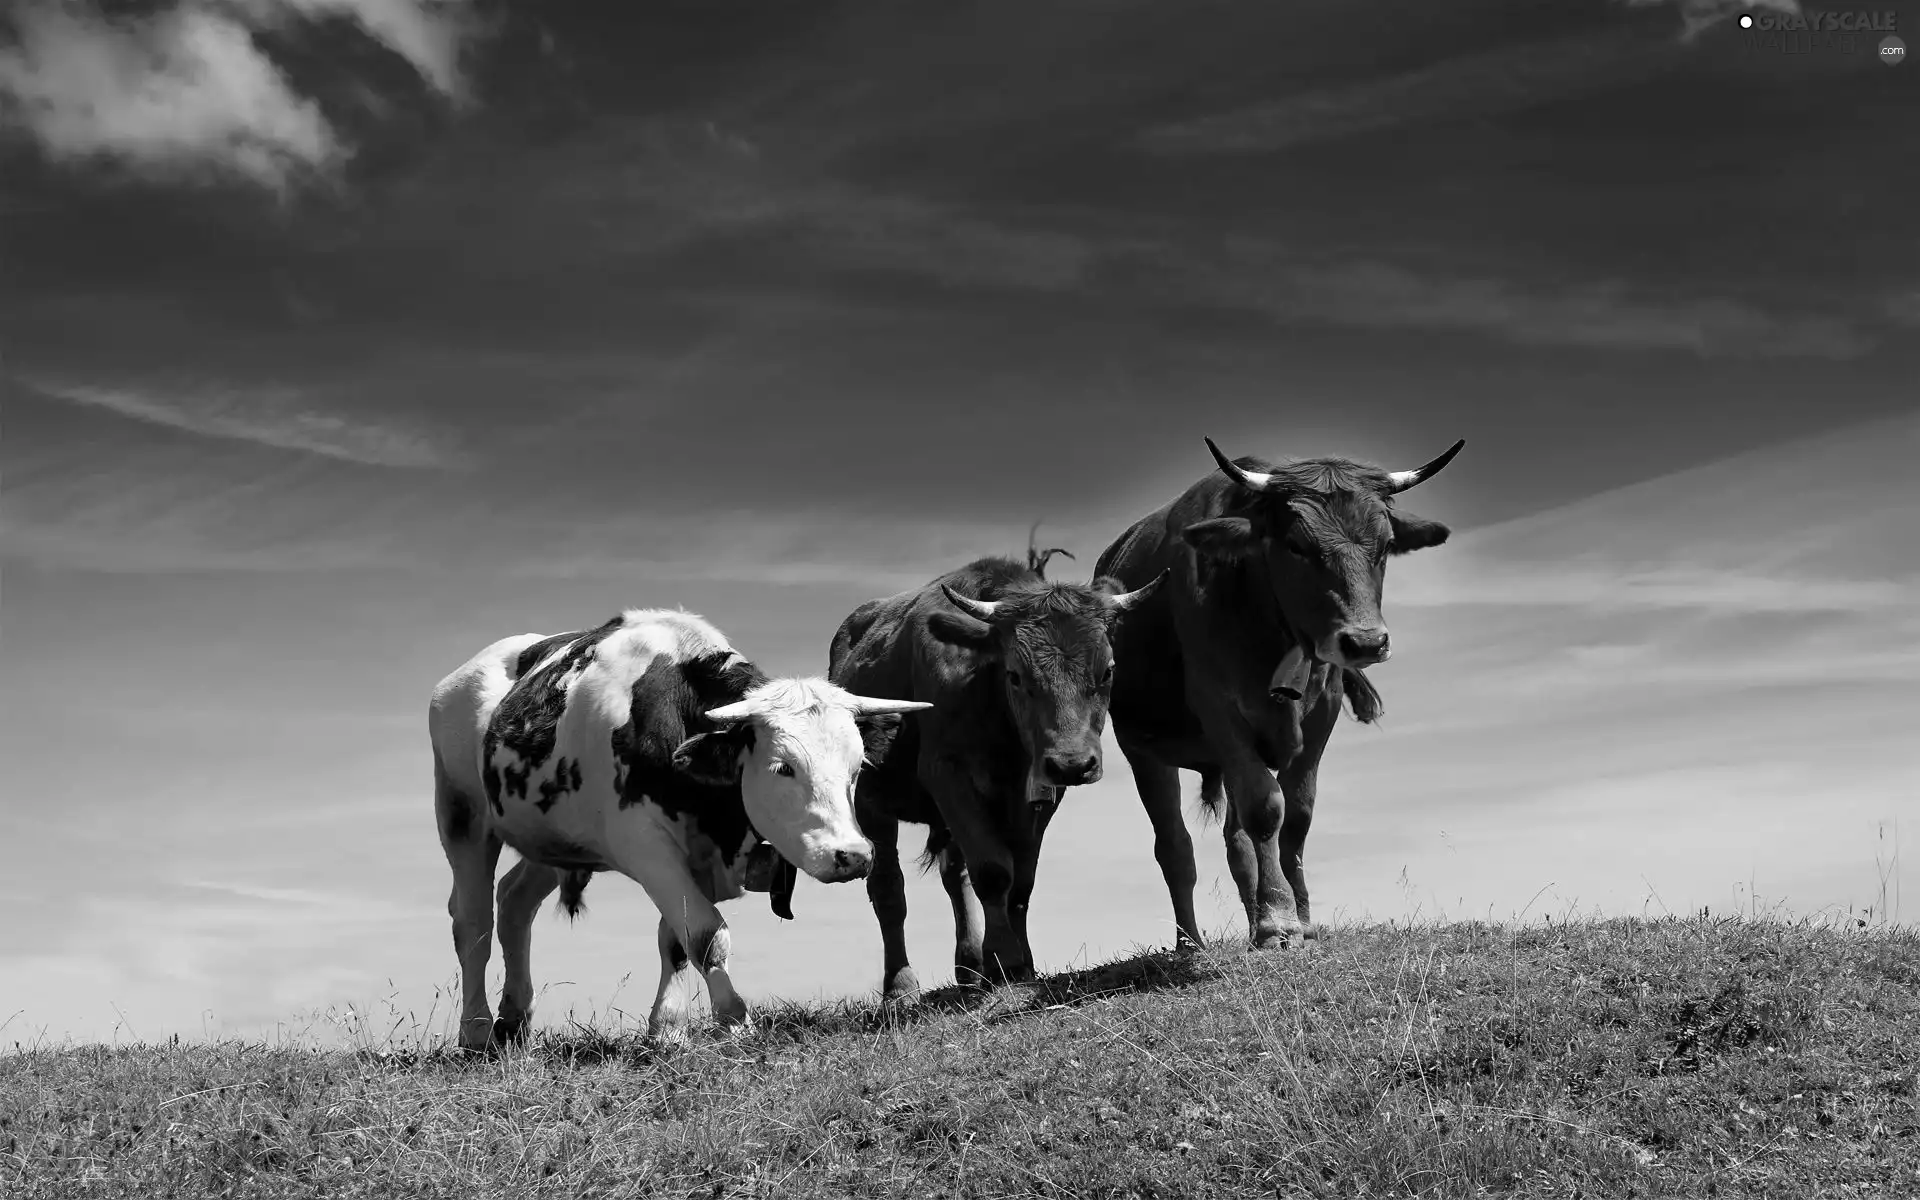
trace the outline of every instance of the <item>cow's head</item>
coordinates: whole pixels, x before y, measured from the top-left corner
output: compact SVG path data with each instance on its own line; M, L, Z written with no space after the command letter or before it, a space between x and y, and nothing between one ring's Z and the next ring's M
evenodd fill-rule
M928 703L861 697L820 679L773 680L753 689L741 700L704 713L720 728L686 739L674 753L674 766L693 779L714 784L738 783L749 821L787 860L822 882L841 882L865 876L874 850L858 828L853 809L854 784L864 761L879 759L898 730L901 714L930 708Z
M1046 788L1087 784L1102 778L1101 742L1113 678L1113 656L1108 634L1114 622L1149 598L1163 581L1165 573L1142 587L1127 593L1116 580L1101 578L1092 584L1042 583L1012 589L997 601L980 601L960 594L943 584L941 589L958 612L937 611L928 618L928 631L943 642L968 649L1000 665L1006 703L1028 756L1028 799L1047 795Z
M1244 562L1270 591L1285 620L1315 657L1338 666L1365 667L1385 661L1390 655L1390 636L1380 612L1387 557L1442 544L1450 534L1445 524L1396 511L1390 499L1442 470L1464 445L1463 439L1426 465L1410 471L1389 472L1341 459L1310 459L1265 471L1227 458L1209 438L1205 443L1235 488L1224 515L1186 526L1182 538L1199 554L1217 560Z

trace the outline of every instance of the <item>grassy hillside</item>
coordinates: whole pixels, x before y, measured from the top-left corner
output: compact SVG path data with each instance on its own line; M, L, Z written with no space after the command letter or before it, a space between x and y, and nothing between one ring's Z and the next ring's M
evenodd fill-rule
M1920 1196L1920 936L1910 931L1725 919L1588 922L1511 930L1485 925L1341 928L1305 953L1148 955L969 1000L945 992L892 1019L868 1007L762 1009L752 1033L654 1049L632 1034L577 1028L545 1034L512 1058L465 1060L438 1048L332 1052L242 1044L27 1048L0 1060L0 1196L170 1196L1204 1196Z

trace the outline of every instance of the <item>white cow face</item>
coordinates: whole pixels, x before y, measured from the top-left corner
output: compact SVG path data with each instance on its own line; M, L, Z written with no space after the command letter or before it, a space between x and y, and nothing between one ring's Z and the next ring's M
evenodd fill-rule
M854 784L864 761L879 758L899 726L900 714L929 708L929 703L861 698L820 680L776 680L753 690L743 700L705 713L722 728L687 740L675 753L675 765L689 776L713 783L739 782L746 814L756 829L789 861L823 883L843 882L865 877L871 864L872 846L858 828L853 809Z

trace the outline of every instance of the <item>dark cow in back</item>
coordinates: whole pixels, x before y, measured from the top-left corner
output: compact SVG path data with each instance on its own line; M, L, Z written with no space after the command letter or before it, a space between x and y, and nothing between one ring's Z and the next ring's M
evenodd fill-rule
M1127 529L1097 560L1095 573L1133 584L1172 572L1167 588L1115 632L1118 672L1111 699L1115 733L1155 832L1155 853L1171 895L1181 942L1200 943L1192 902L1197 873L1180 806L1179 769L1200 772L1203 802L1215 809L1226 792L1225 836L1230 870L1246 910L1253 945L1284 944L1312 925L1302 855L1315 804L1317 767L1346 695L1363 721L1378 716L1378 697L1359 670L1387 659L1391 642L1379 610L1387 557L1444 543L1447 526L1396 510L1392 498L1444 468L1464 442L1415 471L1389 472L1340 458L1311 459L1278 466L1249 456L1231 461L1208 439L1218 469Z
M1032 972L1026 915L1045 830L1066 787L1097 781L1102 773L1101 741L1114 665L1108 639L1118 619L1150 597L1160 581L1151 578L1129 593L1107 578L1088 585L1047 581L1041 573L1048 553L1029 552L1027 563L1003 557L984 557L914 590L863 603L842 623L831 644L829 679L864 695L930 703L933 707L907 720L879 763L861 775L856 792L856 819L875 848L867 888L884 936L884 997L900 1001L919 992L904 940L905 891L896 845L900 820L930 826L926 863L937 862L955 914L955 973L960 982L1025 978Z

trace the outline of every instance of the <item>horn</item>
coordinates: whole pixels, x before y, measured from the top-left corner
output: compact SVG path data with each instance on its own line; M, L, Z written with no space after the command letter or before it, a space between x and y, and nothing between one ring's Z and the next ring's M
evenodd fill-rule
M1464 445L1464 439L1459 439L1446 451L1426 464L1413 470L1389 473L1390 484L1386 494L1395 494L1411 488L1436 474L1448 464Z
M710 720L722 725L734 723L748 718L753 715L755 704L747 700L742 700L706 711L704 715Z
M1271 486L1274 478L1271 474L1247 471L1230 460L1210 438L1203 438L1206 444L1222 471L1240 485L1256 492L1266 492Z
M1151 581L1135 590L1111 596L1108 601L1111 608L1122 613L1128 612L1142 604L1161 586L1168 574L1168 569L1164 569Z
M907 700L886 699L849 694L847 704L854 716L864 716L890 714L901 714L920 711L933 707L932 703Z
M1000 602L977 600L960 595L943 582L941 589L951 603L963 612L984 622L991 622Z

